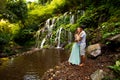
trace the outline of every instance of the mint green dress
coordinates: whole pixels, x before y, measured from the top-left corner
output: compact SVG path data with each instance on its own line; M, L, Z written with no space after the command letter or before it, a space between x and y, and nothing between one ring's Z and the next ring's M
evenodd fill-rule
M80 47L78 43L76 42L75 42L72 47L72 49L68 62L72 64L79 65L80 63Z

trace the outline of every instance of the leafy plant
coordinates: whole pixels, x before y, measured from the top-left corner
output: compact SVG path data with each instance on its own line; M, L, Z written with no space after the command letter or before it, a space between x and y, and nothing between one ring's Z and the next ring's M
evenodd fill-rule
M18 21L18 17L12 12L9 10L0 10L0 16L1 14L0 18L7 19L11 22L17 22Z
M21 29L18 33L14 38L14 41L19 44L22 45L23 45L28 41L32 40L33 38L32 29Z
M110 37L108 36L112 36L120 33L120 26L119 28L120 24L119 22L115 23L111 22L113 23L106 22L102 24L102 26L101 30L102 28L101 32L103 36L101 37L104 39ZM117 26L119 27L116 27Z
M113 70L115 72L115 76L119 78L120 80L119 75L120 77L120 60L116 61L115 65L111 66L108 67Z
M23 1L25 0L18 0L16 1L12 0L8 0L6 7L6 9L10 10L11 12L15 14L18 18L20 20L23 22L25 21L23 20L27 18L27 11L28 13L27 4Z

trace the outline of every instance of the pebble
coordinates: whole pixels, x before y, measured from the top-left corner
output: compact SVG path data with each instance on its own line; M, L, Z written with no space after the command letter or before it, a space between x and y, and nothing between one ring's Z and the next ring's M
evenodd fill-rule
M60 66L56 66L55 69L60 69Z
M53 70L54 69L49 69L49 72L52 72Z
M62 63L58 66L55 66L54 69L49 69L45 75L44 76L43 80L53 80L51 79L56 80L91 80L90 77L90 76L95 70L100 68L101 69L105 70L106 72L110 72L108 71L110 70L106 71L107 68L103 66L108 66L112 64L112 61L110 56L108 55L104 55L106 56L100 56L100 58L97 58L93 60L93 59L88 58L88 59L85 66L81 67L72 65L68 65L67 61ZM109 63L105 62L102 61L109 61Z

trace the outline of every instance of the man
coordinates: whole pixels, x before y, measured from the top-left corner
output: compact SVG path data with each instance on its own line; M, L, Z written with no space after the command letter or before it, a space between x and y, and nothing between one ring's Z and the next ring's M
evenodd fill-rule
M79 33L80 31L80 43L79 41L80 49L81 61L81 62L80 66L84 66L85 64L85 58L86 60L85 53L86 41L86 32L84 30L85 26L84 25L82 26L77 29L78 31Z

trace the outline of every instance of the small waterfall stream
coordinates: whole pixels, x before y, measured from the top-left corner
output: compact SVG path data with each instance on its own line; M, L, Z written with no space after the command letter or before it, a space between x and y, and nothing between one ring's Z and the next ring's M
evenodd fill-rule
M71 15L70 22L70 24L74 24L75 20L75 15L73 15L75 14Z
M63 28L61 26L61 28L57 30L56 37L57 38L55 38L58 43L57 46L57 48L62 48L60 46L60 42L61 32Z
M43 46L46 40L46 36L42 41L40 47L41 48L43 48Z
M73 33L69 31L71 30L64 29L64 25L63 27L60 25L65 24L74 24L78 18L84 14L84 11L82 10L78 10L77 13L77 15L76 15L71 12L65 12L64 15L60 16L56 18L51 18L46 20L45 25L42 29L43 30L38 30L36 33L36 47L39 48L43 48L46 43L48 44L46 45L51 45L51 43L53 47L53 43L54 45L56 41L57 42L56 44L56 48L61 48L61 44L62 44L61 38L67 39L66 42L67 43L71 43L72 41L72 36L73 38L72 34ZM44 38L42 39L39 37L43 37L44 35ZM66 21L67 19L67 23ZM61 35L62 34L64 35Z
M40 44L40 32L42 31L38 30L36 33L36 43L35 47L38 48L39 48Z
M71 43L72 41L72 33L70 32L68 32L68 43Z

